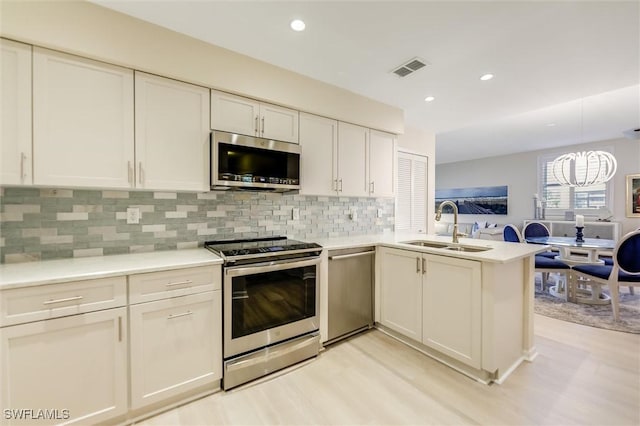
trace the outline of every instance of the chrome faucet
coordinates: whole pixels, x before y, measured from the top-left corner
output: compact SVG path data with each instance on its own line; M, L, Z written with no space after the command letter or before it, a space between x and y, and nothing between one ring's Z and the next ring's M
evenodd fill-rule
M436 221L441 221L442 210L445 205L449 205L453 208L454 216L454 223L452 235L452 242L455 244L459 243L458 237L467 235L465 234L458 234L458 207L453 201L449 200L444 200L439 206L436 213L436 218L435 216Z

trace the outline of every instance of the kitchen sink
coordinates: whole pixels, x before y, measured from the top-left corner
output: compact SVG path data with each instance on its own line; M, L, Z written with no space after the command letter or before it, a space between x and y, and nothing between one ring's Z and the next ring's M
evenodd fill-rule
M438 242L428 241L422 241L420 240L416 241L407 241L402 243L424 247L442 249L446 250L464 252L481 252L486 251L492 249L489 247L470 246L456 245L451 245L451 243Z
M447 250L455 251L468 252L481 252L486 251L492 249L488 247L466 246L446 246L448 247L443 247Z
M423 241L406 241L408 242L403 242L403 244L407 244L419 246L423 247L436 248L445 248L451 244L447 243L437 242Z

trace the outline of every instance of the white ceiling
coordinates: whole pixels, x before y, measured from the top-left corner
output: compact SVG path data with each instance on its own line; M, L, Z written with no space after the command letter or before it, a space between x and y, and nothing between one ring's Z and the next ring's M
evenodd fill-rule
M281 1L91 0L101 5L346 89L403 109L407 126L436 133L436 162L443 163L621 137L624 130L640 127L640 1L409 1ZM405 78L396 77L391 71L414 57L425 59L430 65ZM308 28L297 34L288 27L293 18L303 18ZM496 76L493 80L481 82L478 77L489 72ZM437 97L431 104L423 101L428 94Z

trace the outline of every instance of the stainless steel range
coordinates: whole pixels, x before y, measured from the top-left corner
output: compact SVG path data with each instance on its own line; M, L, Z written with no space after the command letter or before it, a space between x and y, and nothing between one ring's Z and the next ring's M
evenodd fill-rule
M204 246L224 259L223 274L223 337L224 369L223 388L228 389L317 355L320 347L319 328L319 266L322 247L314 243L307 243L280 237L269 237L256 239L209 241Z

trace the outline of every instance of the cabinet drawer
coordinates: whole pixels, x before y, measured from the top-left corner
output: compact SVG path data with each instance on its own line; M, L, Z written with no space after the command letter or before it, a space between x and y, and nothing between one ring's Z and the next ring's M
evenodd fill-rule
M131 275L129 277L129 286L130 304L146 302L179 296L221 289L221 267L218 265L214 266L207 266Z
M117 307L126 306L126 278L122 276L106 278L30 287L7 290L1 293L0 302L1 315L0 320L0 326L4 326L41 320Z

